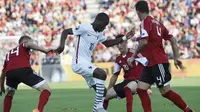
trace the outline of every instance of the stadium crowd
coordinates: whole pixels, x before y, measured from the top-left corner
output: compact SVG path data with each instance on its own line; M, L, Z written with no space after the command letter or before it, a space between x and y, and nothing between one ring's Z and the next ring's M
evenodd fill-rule
M25 34L29 34L37 40L39 40L39 43L47 47L52 46L56 46L58 42L62 29L71 27L76 26L81 23L85 23L89 22L87 11L87 5L85 0L0 0L0 37L11 36L19 36ZM179 44L178 45L180 50L181 58L186 59L196 58L200 58L200 48L196 47L196 42L197 38L200 38L200 0L148 0L151 8L151 15L155 17L166 25L169 30L176 38ZM111 21L109 25L105 31L105 35L109 38L115 38L115 34L116 35L120 33L125 34L133 25L138 26L135 28L139 29L139 21L137 16L133 9L133 7L137 0L99 0L99 12L106 12L109 16ZM109 48L105 48L103 45L99 44L93 55L94 62L99 62L114 61L119 52L116 47ZM64 57L69 58L73 55L74 48L73 37L68 38L72 41L67 41L67 45ZM7 51L14 42L10 41L1 40L0 49L2 51ZM164 47L167 54L169 58L173 58L171 46L168 42L163 42ZM38 56L37 52L32 52L32 64L38 64ZM134 47L138 43L129 40L128 45L130 47ZM138 30L136 35L139 35ZM52 56L54 54L49 54Z
M150 11L152 16L163 22L164 24L178 41L178 46L180 50L180 54L182 59L200 58L200 48L196 46L197 37L198 38L200 38L200 0L148 0L150 5L151 9ZM99 2L101 3L100 11L103 11L108 13L110 17L111 21L111 23L108 29L107 30L106 35L112 38L118 33L126 33L127 30L134 24L135 26L139 26L139 21L137 16L133 9L135 3L139 0L103 0ZM97 49L97 51L95 52L105 52L101 54L99 53L96 54L96 57L101 57L101 59L96 60L99 61L109 61L113 59L113 53L117 51L116 50L112 50L110 48L106 49ZM164 47L167 54L170 59L173 58L173 53L170 45L169 42L163 42ZM128 47L129 46L136 45L131 41L129 41ZM136 28L139 29L139 27ZM110 59L107 58L110 57Z

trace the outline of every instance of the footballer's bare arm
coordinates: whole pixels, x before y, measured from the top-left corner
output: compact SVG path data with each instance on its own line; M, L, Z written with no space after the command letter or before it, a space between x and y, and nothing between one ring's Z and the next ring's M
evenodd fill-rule
M103 44L107 47L110 47L115 45L118 44L124 40L121 38L115 38L117 39L113 39L107 40L101 43Z
M62 52L63 52L65 45L65 41L68 35L72 35L73 33L72 28L67 29L63 30L61 36L60 43L59 47L54 51L59 54Z
M52 49L47 49L40 46L39 46L31 41L24 43L24 47L35 50L42 52L46 54L50 52L51 50Z
M0 79L0 97L4 92L5 94L5 89L4 84L5 80L6 72L4 72L2 71Z
M178 49L177 42L175 38L173 37L169 39L169 40L171 44L174 56L174 59L178 59L179 58L179 54L178 51L179 53Z
M127 62L128 60L128 65L132 67L132 63L135 59L139 52L140 53L142 51L147 44L149 42L145 39L141 39L139 42L139 44L136 50L135 51L135 52L130 59L129 57L128 59Z

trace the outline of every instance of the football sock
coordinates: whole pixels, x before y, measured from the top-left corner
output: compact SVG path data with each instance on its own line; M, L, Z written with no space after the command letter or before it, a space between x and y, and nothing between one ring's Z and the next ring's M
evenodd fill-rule
M44 106L46 105L51 94L48 90L43 90L40 95L38 107L39 112L43 112Z
M184 110L184 112L195 112L191 110L189 106L187 106Z
M151 105L151 101L149 96L147 92L148 91L143 89L137 88L137 92L141 101L144 112L152 112Z
M6 95L4 101L4 112L10 112L10 111L12 105L12 101L13 97L11 96Z
M103 106L106 111L107 109L109 104L109 100L104 100Z
M177 106L182 110L186 112L185 109L187 109L187 105L184 101L180 95L175 92L171 90L170 90L164 94L163 93L163 97L168 98L166 99L170 100Z
M125 90L126 102L126 106L127 112L132 112L132 108L133 98L131 89L129 87L125 86L124 88Z
M92 112L96 112L96 109L101 108L103 108L104 94L105 84L104 86L105 81L100 79L94 78L94 79L96 83L96 94L93 108Z

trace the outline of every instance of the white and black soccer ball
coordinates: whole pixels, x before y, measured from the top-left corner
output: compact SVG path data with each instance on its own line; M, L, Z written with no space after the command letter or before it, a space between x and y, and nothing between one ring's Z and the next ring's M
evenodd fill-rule
M197 46L200 47L200 38L198 38L197 41Z

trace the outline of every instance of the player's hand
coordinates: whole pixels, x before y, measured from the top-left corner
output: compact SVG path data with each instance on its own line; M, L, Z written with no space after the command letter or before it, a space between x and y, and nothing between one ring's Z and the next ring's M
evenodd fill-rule
M135 27L133 27L126 35L127 39L128 39L132 38L135 34Z
M181 68L179 69L184 69L187 68L183 66L182 62L178 59L174 59L174 64L177 69Z
M60 46L58 48L53 51L57 54L58 54L62 53L64 49L64 47Z
M4 92L5 94L5 89L4 84L0 86L0 95L1 97Z
M127 59L128 65L130 67L134 66L132 64L135 59L133 56L132 58L129 58Z

